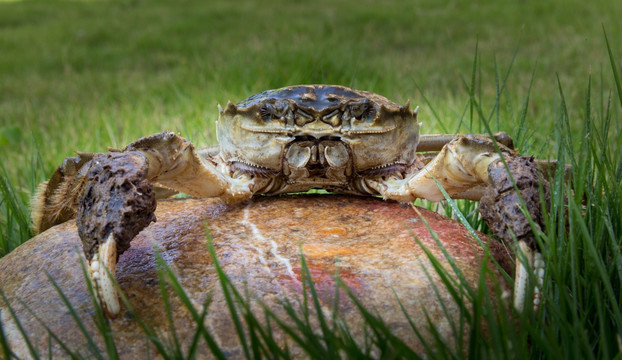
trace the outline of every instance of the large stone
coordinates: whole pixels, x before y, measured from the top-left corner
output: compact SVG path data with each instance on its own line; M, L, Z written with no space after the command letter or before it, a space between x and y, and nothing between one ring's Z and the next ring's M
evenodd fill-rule
M336 273L371 312L379 315L397 336L419 353L425 351L401 309L398 298L410 316L426 335L426 313L449 344L456 341L449 322L460 319L460 310L430 264L420 245L427 247L448 270L448 262L421 217L425 219L471 285L477 286L484 252L478 243L461 224L430 211L370 197L316 195L306 196L258 197L242 204L226 205L213 200L183 199L160 201L156 212L157 220L137 236L118 261L117 281L139 317L148 322L164 338L173 339L158 281L155 248L175 274L197 310L211 297L205 327L228 356L243 357L232 320L208 249L205 228L209 229L220 264L238 290L249 293L253 310L264 321L260 300L286 322L291 324L281 302L286 298L296 307L301 306L303 286L300 253L304 254L325 315L332 313ZM0 260L0 288L7 297L29 337L42 355L67 356L57 342L49 339L46 330L24 306L28 308L72 349L88 357L90 351L84 336L46 274L57 282L101 350L105 347L94 322L95 309L86 285L81 265L84 260L74 220L54 227L30 240ZM135 319L124 307L120 316L108 322L121 358L130 359L153 357L157 355ZM189 312L175 295L169 291L174 326L179 340L185 348L191 341L196 325ZM0 300L0 320L13 351L21 358L29 358L26 345L4 302ZM364 343L365 331L359 311L342 291L338 303L339 313L359 342ZM508 269L512 261L504 247L480 234L500 263ZM489 265L496 278L489 278L486 285L490 294L498 297L507 286L495 266ZM295 356L299 351L271 321L274 337L283 344L287 343ZM210 351L201 339L199 352L205 354Z

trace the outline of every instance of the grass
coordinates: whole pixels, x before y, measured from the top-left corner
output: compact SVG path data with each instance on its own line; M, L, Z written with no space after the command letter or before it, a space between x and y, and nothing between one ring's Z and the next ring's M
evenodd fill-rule
M621 288L622 284L622 165L620 57L622 53L622 26L616 15L622 13L622 1L511 1L501 5L485 2L385 1L381 7L371 1L274 1L260 5L251 1L225 2L124 0L120 1L0 1L0 234L0 257L30 237L27 205L35 186L75 150L102 152L107 146L121 147L141 136L168 129L177 130L197 144L215 145L216 104L239 100L262 90L300 83L335 83L377 92L398 101L421 105L422 132L483 132L487 129L508 131L522 153L573 165L573 177L566 183L559 171L552 176L552 202L545 233L540 234L547 266L544 290L545 303L540 313L515 318L519 326L490 312L484 294L470 294L483 311L467 320L473 324L481 321L492 330L490 338L467 332L469 348L465 353L438 353L438 358L561 358L602 359L620 357L622 338ZM329 327L314 339L302 318L301 326L290 334L309 349L319 342L323 348L357 356L345 330ZM261 329L241 302L231 301L242 326L255 330L255 336L246 337L248 358L275 351L267 329ZM473 203L463 202L448 210L476 228L483 228ZM377 343L388 349L400 349L399 342L384 331L381 321L368 318ZM173 345L153 345L168 358L183 357ZM210 344L208 333L197 330L197 340ZM1 355L10 355L0 329ZM114 344L108 342L102 353L114 354Z

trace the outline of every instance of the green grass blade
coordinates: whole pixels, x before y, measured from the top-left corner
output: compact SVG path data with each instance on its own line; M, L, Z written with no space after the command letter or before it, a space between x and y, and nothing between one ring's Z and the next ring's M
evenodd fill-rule
M202 306L201 315L195 320L197 327L193 336L189 347L187 353L187 358L191 359L196 357L196 354L201 336L205 330L203 325L207 316L209 306L211 302L211 298L210 296Z
M424 338L423 333L419 329L407 311L401 300L394 291L394 294L397 300L401 310L405 317L411 329L418 339L419 339L427 353L433 353L435 348ZM454 334L456 333L454 330Z
M530 98L532 91L534 83L537 64L538 63L534 64L529 83L523 103L519 117L519 120L516 128L515 145L517 149L527 149L527 142L529 137L529 133L527 129L527 113L529 108Z
M62 349L69 358L76 360L85 358L79 354L72 351L67 344L63 342L39 316L28 306L21 300L19 300L20 303L29 313L46 331L49 337L55 341ZM30 341L26 335L25 331L20 330L21 333L25 340L26 341ZM13 314L13 316L15 320L17 315ZM48 340L48 344L50 344L52 340ZM51 347L48 348L51 354ZM35 359L39 358L38 356L34 356ZM48 356L51 357L51 355Z
M434 106L426 96L425 93L422 88L418 85L416 81L414 83L419 92L420 93L423 100L430 109L434 118L439 126L443 132L448 134L451 133L445 124L445 120L444 122L440 117Z
M17 191L9 181L7 172L3 164L0 164L0 258L8 253L32 236L29 213Z
M80 256L80 263L83 274L92 303L94 306L96 315L93 319L100 335L104 338L104 342L106 347L106 354L112 354L108 356L112 359L119 357L116 346L108 320L94 290L92 281L83 258ZM114 285L119 293L121 292L115 279L112 277ZM108 276L111 276L110 272L106 269Z
M384 322L380 315L373 314L370 310L368 310L344 283L339 279L339 286L343 289L359 311L372 332L375 334L375 342L381 351L386 351L381 356L393 357L400 353L400 357L412 358L413 359L418 359L422 358L401 340L394 335Z
M15 357L9 345L7 340L2 322L0 322L0 354L2 354L5 360L6 359L10 359L14 357Z
M475 99L476 79L477 68L479 56L478 52L479 42L479 38L476 41L473 60L472 64L472 68L470 85L468 88L468 92L471 99ZM469 106L470 109L469 114L469 121L468 130L473 132L474 108L474 104L471 102Z
M161 272L162 270L167 277L162 277L161 282L167 281L175 293L180 299L195 321L197 327L197 331L200 331L203 335L203 337L208 345L213 356L219 359L225 359L226 357L216 342L203 325L202 319L202 315L198 314L186 292L181 285L173 271L166 264L160 254L156 252L156 258ZM177 341L176 348L180 351L180 346ZM205 306L203 312L207 311Z
M319 322L325 344L325 350L324 350L327 354L331 354L335 353L335 345L332 341L331 332L323 313L323 309L321 304L313 281L304 255L301 250L300 254L301 262L301 267L303 275L303 282L306 281L310 292L316 313L316 316Z
M38 353L35 347L34 347L21 323L3 291L0 288L0 294L17 328L23 339L30 354L34 358L39 358ZM13 354L9 347L8 343L3 331L0 335L2 340L3 352L6 354ZM2 324L0 321L0 332L2 329ZM10 356L6 356L6 359L10 359Z
M219 280L221 284L227 305L229 309L241 346L246 358L250 358L250 350L249 350L244 329L240 320L240 315L239 315L231 293L227 285L226 275L216 260L214 260L214 266L218 275ZM212 242L212 238L209 234L209 229L206 228L206 232L208 240L208 250L213 260L217 258L216 252Z
M607 273L607 265L592 242L590 241L585 241L584 244L588 250L587 254L590 260L590 264L595 268L598 273L602 285L608 298L608 301L612 308L611 307L612 314L617 324L622 324L622 312L621 314L618 298L610 281L610 277ZM575 220L579 225L578 229L585 239L591 239L586 223L580 219L582 219L580 211L577 205L570 201L569 206L571 213L575 216ZM622 329L620 329L622 336Z
M180 343L175 326L175 322L173 318L173 310L168 291L166 287L167 280L175 283L176 277L165 263L158 251L156 249L156 259L159 291L164 304L164 310L168 324L168 331L170 335L169 346L173 353L173 356L178 357L183 357L183 350ZM181 292L185 295L185 291L181 288Z
M110 352L112 347L115 347L114 340L109 329L108 319L95 292L92 281L89 275L86 265L81 258L81 266L84 278L96 315L94 319L99 332L103 335L106 343L107 351ZM162 339L158 335L152 327L140 317L131 304L128 299L119 287L114 277L112 277L113 284L117 290L120 298L129 313L143 331L143 335L156 349L159 354L165 358L170 358L170 352ZM110 275L109 270L106 274ZM149 353L148 347L146 352Z
M87 344L93 357L104 360L103 354L86 328L82 320L69 300L58 284L53 278L53 277L46 272L46 276L57 292L74 320L80 331L84 336L87 341ZM118 359L118 355L115 350L112 354L107 354L109 358L114 359Z
M603 32L605 39L611 67L614 79L614 84L616 87L619 100L622 106L622 81L620 77L618 67L615 60L607 34L603 24Z
M210 236L207 230L208 248L218 275L220 284L226 299L230 300L229 307L231 316L235 316L232 320L239 323L240 329L242 329L242 324L241 319L245 320L251 341L251 347L253 355L258 354L274 356L276 358L289 358L289 352L287 348L283 349L281 347L272 336L272 331L270 327L266 328L263 327L256 316L251 310L249 296L245 298L235 288L220 265ZM266 318L275 320L279 325L283 325L284 330L288 330L291 335L295 337L295 333L284 324L265 305L260 302L260 304L264 310L264 314ZM238 305L241 307L241 314L234 308ZM234 312L230 311L233 306ZM248 347L247 342L243 345Z

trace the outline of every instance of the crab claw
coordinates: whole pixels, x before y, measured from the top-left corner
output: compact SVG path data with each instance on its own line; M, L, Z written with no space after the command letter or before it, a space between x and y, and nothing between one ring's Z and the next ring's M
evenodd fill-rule
M533 158L505 157L508 169L502 161L496 161L490 164L488 169L490 184L480 201L480 213L494 234L509 244L518 239L514 295L514 305L517 310L524 311L527 292L530 286L530 279L535 278L532 303L534 311L538 311L542 300L541 290L544 276L544 263L534 231L542 230L545 224L540 201L540 188L543 192L545 202L549 197L549 184L541 175ZM525 204L525 209L529 216L522 211L521 204Z
M98 250L89 263L89 274L99 301L107 316L112 317L116 316L120 311L120 305L117 291L112 278L115 276L115 272L117 259L117 245L112 232L107 239L100 245Z
M114 317L121 311L113 279L119 255L129 248L131 240L155 219L156 200L151 184L146 178L149 163L141 153L127 152L96 154L88 171L88 177L78 204L77 222L78 230L89 267L89 273L99 299L108 317Z
M524 255L524 259L517 258L516 263L514 291L514 308L520 312L523 312L525 308L525 301L530 283L530 272L527 267L531 270L536 282L533 289L532 306L535 313L540 309L542 295L541 290L544 278L544 273L545 263L540 252L528 246L525 241L519 241L519 252Z

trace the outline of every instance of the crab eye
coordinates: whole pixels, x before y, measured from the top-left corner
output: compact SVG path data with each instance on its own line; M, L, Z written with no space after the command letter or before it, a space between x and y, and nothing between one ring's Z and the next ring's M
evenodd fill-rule
M273 109L272 105L270 104L265 104L261 106L259 110L260 115L264 121L269 121L272 119Z
M293 106L289 102L283 101L273 103L266 103L262 105L259 109L259 113L263 120L267 122L274 121L279 121L283 124L287 124L293 122Z
M364 104L354 104L350 106L350 111L352 116L360 119L362 116L368 109L368 105L363 103Z
M343 114L343 120L360 121L369 121L373 120L376 114L375 108L370 104L369 100L364 100L349 103L346 108Z

